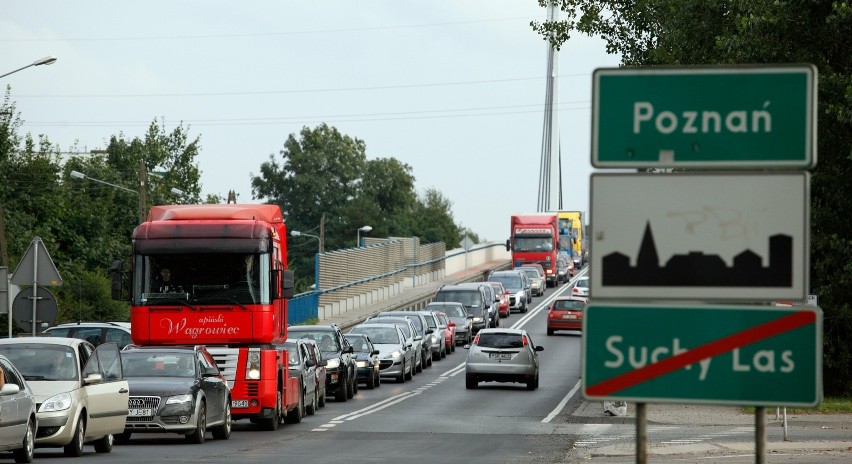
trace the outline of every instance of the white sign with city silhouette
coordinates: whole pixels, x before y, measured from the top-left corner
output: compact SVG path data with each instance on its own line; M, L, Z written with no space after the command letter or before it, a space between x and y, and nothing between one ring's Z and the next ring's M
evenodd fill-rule
M664 300L668 299L718 301L768 301L805 298L808 292L807 278L808 256L809 181L807 172L753 174L701 174L695 173L667 174L594 174L591 180L591 264L590 294L592 298Z

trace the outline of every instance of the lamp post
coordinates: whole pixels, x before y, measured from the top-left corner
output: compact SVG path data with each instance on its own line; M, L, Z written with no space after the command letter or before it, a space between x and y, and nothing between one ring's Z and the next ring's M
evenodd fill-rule
M361 248L361 238L360 236L361 232L368 233L372 231L372 227L368 225L364 225L366 226L363 226L357 230L357 247Z
M305 236L315 238L318 240L319 244L319 250L318 248L319 253L323 253L323 245L322 240L319 236L311 234L301 232L297 230L291 230L290 235L293 237Z
M57 57L49 56L44 58L37 60L32 63L4 74L0 75L0 78L5 77L9 75L28 68L33 66L48 65L52 64L57 61Z
M145 207L145 196L141 190L144 186L144 182L140 187L140 190L135 190L88 176L80 172L72 170L69 175L73 178L82 179L87 179L94 182L102 184L128 192L135 194L139 197L139 221L140 223L144 222L146 216ZM181 190L176 188L172 188L171 192L176 195L182 195L185 193Z

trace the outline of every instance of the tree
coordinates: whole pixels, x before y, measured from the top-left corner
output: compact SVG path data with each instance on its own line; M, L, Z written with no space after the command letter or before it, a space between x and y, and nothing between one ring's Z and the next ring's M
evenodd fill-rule
M693 2L688 0L642 0L635 2L608 0L559 0L558 5L567 17L557 22L532 22L532 28L557 46L569 39L572 31L604 37L608 52L620 54L625 65L698 64L813 63L819 70L818 148L819 160L811 179L811 292L817 294L824 313L824 365L825 393L831 395L852 395L852 346L848 342L852 333L852 241L848 222L852 209L852 184L848 180L852 174L852 52L852 3L827 0L801 2L768 0L746 0ZM542 6L549 2L538 0Z
M415 226L422 243L444 242L448 249L459 248L461 240L461 227L455 224L451 210L452 203L441 192L434 188L428 188L418 202L415 212Z

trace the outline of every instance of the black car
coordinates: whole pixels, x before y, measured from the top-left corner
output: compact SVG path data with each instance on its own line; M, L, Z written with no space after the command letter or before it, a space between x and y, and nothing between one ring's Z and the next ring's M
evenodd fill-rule
M130 345L121 352L122 368L130 390L127 415L124 433L116 437L120 441L128 441L132 433L150 432L159 433L176 433L184 435L188 442L199 444L204 443L207 430L211 430L214 438L225 440L231 436L231 400L229 386L212 356L203 346L154 346L142 347Z
M357 392L358 384L356 380L357 370L353 353L353 348L345 338L337 325L332 324L328 325L309 325L288 327L288 338L306 338L315 340L318 345L326 364L326 394L334 396L336 401L344 402L348 399L352 399Z
M350 334L343 335L352 346L356 357L357 375L357 382L366 384L367 389L371 389L380 386L380 362L379 355L380 351L374 347L369 337L363 334Z
M493 289L487 284L480 282L475 283L470 283L451 285L445 285L440 288L436 294L434 302L458 302L463 304L472 320L473 325L472 328L474 334L484 328L491 327L495 317L498 321L497 311L495 306L493 317L490 310L494 302Z

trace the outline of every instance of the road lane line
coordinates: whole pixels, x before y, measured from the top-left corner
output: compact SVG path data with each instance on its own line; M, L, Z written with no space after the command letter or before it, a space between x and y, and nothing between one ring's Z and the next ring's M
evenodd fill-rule
M581 385L581 380L578 380L576 384L560 402L553 411L552 411L540 422L544 423L548 423L555 417L559 414L566 405L569 400L574 396L579 389Z

